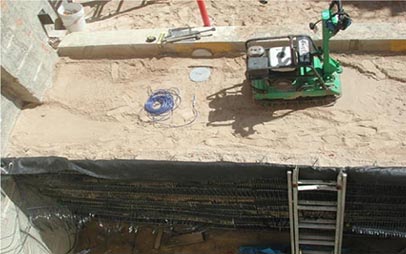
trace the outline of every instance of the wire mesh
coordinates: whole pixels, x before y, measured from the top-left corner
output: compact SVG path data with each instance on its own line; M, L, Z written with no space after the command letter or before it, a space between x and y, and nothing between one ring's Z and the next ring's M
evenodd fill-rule
M97 179L89 176L76 174L43 174L39 175L20 175L14 177L22 193L29 197L33 191L39 195L55 201L55 206L35 207L31 204L26 204L26 208L33 221L41 222L39 226L50 226L51 222L44 220L44 216L48 218L55 216L76 221L72 225L79 226L92 218L120 221L131 223L138 225L147 224L172 225L204 225L208 227L252 229L288 229L289 225L286 179L277 177L273 178L253 178L249 180L236 182L222 181L216 181L186 182L180 183L168 181L125 181L106 179ZM406 187L401 185L359 184L348 184L345 217L345 229L347 233L388 237L399 237L406 238ZM316 192L305 193L307 200L329 200L332 194ZM315 212L307 212L304 217L316 218L320 215ZM67 208L71 213L65 215L58 211L60 207Z

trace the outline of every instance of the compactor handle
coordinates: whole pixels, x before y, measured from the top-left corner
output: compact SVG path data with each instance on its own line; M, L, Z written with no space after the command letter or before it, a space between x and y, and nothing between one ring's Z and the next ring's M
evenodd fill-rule
M340 0L333 0L330 4L329 8L331 11L333 7L336 6L338 11L338 12L342 12L343 10L342 5L342 1Z
M333 12L332 9L333 9L335 5L337 9L337 12L333 13L332 16L332 17L337 16L338 20L337 24L336 24L332 30L334 30L334 34L335 34L340 30L344 30L351 25L352 21L351 18L348 13L345 12L342 5L342 1L340 0L333 0L330 4L329 8L331 12Z

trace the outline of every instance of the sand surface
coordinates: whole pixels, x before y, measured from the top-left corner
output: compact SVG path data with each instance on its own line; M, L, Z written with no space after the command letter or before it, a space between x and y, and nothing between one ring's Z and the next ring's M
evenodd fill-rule
M117 13L120 0L115 0L100 3L94 1L85 8L88 26L88 30L92 31L109 30L166 27L193 26L202 26L200 13L195 0L151 0L147 1L135 0L126 0ZM208 12L214 25L221 26L276 25L308 23L316 21L320 16L322 10L328 8L329 1L299 0L270 0L264 5L257 0L234 0L230 1L212 0L206 2ZM351 16L356 23L385 22L405 22L406 10L406 1L344 1L344 8ZM97 12L103 6L101 13ZM81 2L83 0L75 0Z
M250 87L245 81L245 63L243 57L209 59L165 58L117 60L81 60L61 59L57 67L53 86L49 91L42 106L23 110L12 133L7 156L64 156L73 159L109 159L113 158L256 162L270 162L324 165L406 165L406 56L336 55L346 67L342 76L343 95L334 106L301 107L277 109L257 105L251 98ZM193 124L178 128L168 128L145 122L146 118L142 110L150 89L171 88L178 88L183 101L166 124L181 125L190 121L193 117L192 100L196 98L196 106L199 116ZM212 67L212 74L208 82L196 83L189 80L189 71L196 65Z
M275 231L229 230L210 229L204 230L204 242L187 245L171 247L167 247L167 243L170 239L172 232L168 229L164 229L164 232L159 249L154 249L158 228L146 227L137 227L137 233L129 232L129 225L122 222L118 223L113 222L109 223L103 222L102 227L100 227L98 222L91 222L84 227L81 232L75 249L75 253L79 253L90 249L92 254L120 253L123 254L192 254L239 254L239 248L242 246L286 246L289 241L289 236L288 232ZM401 239L368 238L350 237L344 236L344 244L348 250L347 254L370 254L372 249L374 254L385 253L398 253L398 251L403 249L404 245ZM176 230L180 231L177 227Z

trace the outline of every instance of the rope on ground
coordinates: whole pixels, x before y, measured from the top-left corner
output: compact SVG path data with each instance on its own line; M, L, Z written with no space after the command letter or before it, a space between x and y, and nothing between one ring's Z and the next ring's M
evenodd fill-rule
M164 121L169 120L172 116L174 111L178 108L182 101L179 90L176 88L171 88L167 89L160 89L153 91L150 90L149 97L145 103L143 108L149 120L148 122L152 123L157 126L171 128L177 128L187 126L193 123L197 118L199 114L196 108L196 98L197 97L193 96L192 101L192 107L193 117L189 120L182 124L178 125L164 123Z

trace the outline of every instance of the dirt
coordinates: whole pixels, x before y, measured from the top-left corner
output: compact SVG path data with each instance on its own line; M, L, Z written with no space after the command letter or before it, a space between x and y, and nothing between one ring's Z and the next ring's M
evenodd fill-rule
M116 253L131 254L135 253L142 254L174 254L187 254L194 253L198 254L202 253L234 254L238 253L238 247L245 245L267 245L272 238L272 244L282 244L288 242L288 234L284 232L245 231L241 230L237 231L231 230L205 230L203 234L205 238L205 242L189 245L181 246L167 247L166 244L173 233L169 228L165 229L159 249L154 249L154 243L159 227L135 227L124 223L107 225L103 223L101 228L98 223L89 223L81 232L76 248L76 253L85 250L91 250L91 253L97 254L108 253Z
M166 245L171 236L176 235L175 232L179 233L179 229L175 227L175 231L165 228L162 240L159 249L153 248L159 227L147 227L149 226L137 227L120 222L116 223L112 222L106 223L91 222L84 227L79 236L76 244L75 253L81 253L104 254L110 253L133 254L207 254L238 254L240 247L256 247L263 249L270 247L276 250L289 250L289 233L285 231L276 231L234 230L204 229L203 233L205 237L205 241L200 243L188 245L169 247ZM362 237L344 236L344 248L348 254L366 254L375 253L396 254L405 248L405 241L401 239L390 239L367 237ZM181 230L187 234L187 229Z
M223 230L206 228L199 232L203 232L205 241L200 243L171 247L166 247L170 238L179 234L187 234L194 231L186 228L180 229L175 227L172 231L168 228L145 226L138 227L121 222L92 222L87 224L79 234L78 240L76 243L75 253L81 253L104 254L110 253L133 254L206 254L238 254L240 247L257 247L262 249L269 248L285 251L289 249L289 232L285 231L243 230ZM347 254L369 254L373 253L378 254L393 254L400 253L405 247L405 239L396 239L372 237L357 237L353 235L344 235L344 248ZM158 249L153 248L159 229L164 231L160 246Z
M88 26L88 30L92 31L146 28L192 26L202 26L200 14L195 0L155 0L143 1L139 0L125 1L119 10L119 0L105 2L99 1L93 1L85 5L85 9ZM320 17L320 12L328 7L329 1L271 0L266 4L261 4L259 0L227 1L212 0L206 2L208 12L214 25L219 26L277 25L294 24L313 22ZM344 9L352 16L354 23L391 22L397 23L405 21L406 7L406 1L344 1ZM102 7L101 12L97 11Z
M346 68L342 76L343 95L333 106L303 107L274 109L256 104L252 99L249 85L245 80L245 63L243 57L210 59L164 58L117 60L78 60L62 59L57 66L54 84L47 94L44 104L36 108L23 110L12 133L8 156L63 156L73 159L110 159L115 158L202 161L269 162L282 163L326 165L406 165L406 88L405 81L406 56L336 55ZM193 124L178 128L168 128L148 122L143 109L149 90L175 87L179 90L182 101L179 107L165 124L182 125L194 118L192 102L194 97L198 116ZM189 80L189 71L195 65L212 67L212 74L208 82L196 83Z
M53 86L45 97L44 104L36 108L23 110L10 139L7 156L63 156L73 159L109 159L113 158L212 161L265 162L343 166L358 165L406 165L406 73L406 56L384 55L335 55L346 66L343 75L343 95L333 107L301 107L278 109L260 106L252 100L249 85L245 80L245 65L243 57L210 59L162 58L118 60L81 60L61 59L57 67ZM92 1L84 3L89 31L162 27L197 26L202 24L195 0L169 1L165 0L145 1L122 1L110 1ZM235 25L239 26L296 24L315 20L328 5L326 1L270 1L265 5L255 0L246 1L205 1L214 26ZM345 1L344 6L355 22L403 22L406 9L406 1ZM164 124L174 126L185 125L195 119L194 109L199 113L193 124L178 128L169 128L149 122L142 108L151 90L176 87L182 99L181 105ZM192 66L210 66L213 72L208 82L193 83L188 76Z

